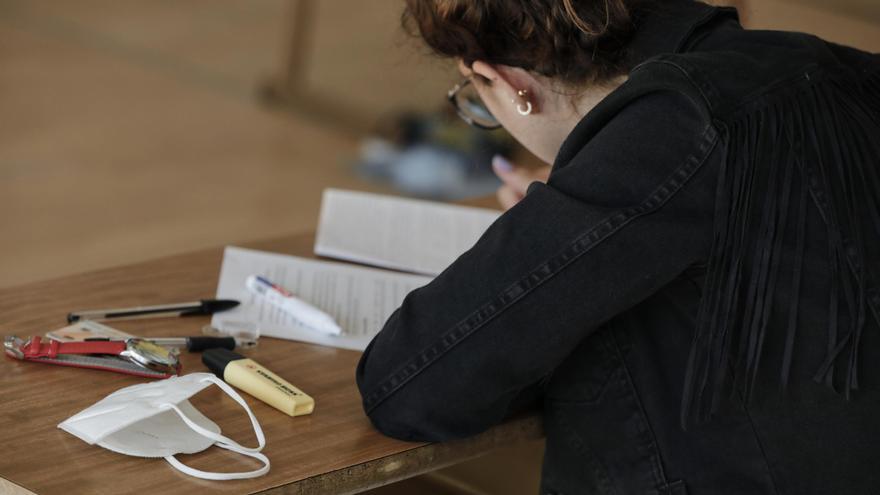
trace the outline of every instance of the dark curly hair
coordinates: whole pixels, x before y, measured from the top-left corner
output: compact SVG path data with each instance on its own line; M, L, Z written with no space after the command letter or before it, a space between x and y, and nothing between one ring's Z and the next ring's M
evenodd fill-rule
M420 37L439 55L461 59L468 68L476 60L518 67L573 85L604 82L628 71L626 46L635 28L633 20L636 0L407 0L402 17L403 26L409 33Z

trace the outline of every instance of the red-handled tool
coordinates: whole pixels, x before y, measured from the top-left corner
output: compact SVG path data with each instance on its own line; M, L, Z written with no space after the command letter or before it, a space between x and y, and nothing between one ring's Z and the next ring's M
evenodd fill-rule
M15 336L6 336L4 340L4 349L7 356L18 360L38 362L48 364L104 370L152 378L166 378L179 374L181 369L178 352L142 339L129 339L125 341L100 341L66 342L51 341L44 343L41 337L35 336L25 340Z

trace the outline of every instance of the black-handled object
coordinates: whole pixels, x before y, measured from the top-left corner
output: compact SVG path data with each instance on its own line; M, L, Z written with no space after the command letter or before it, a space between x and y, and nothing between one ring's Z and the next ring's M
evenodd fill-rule
M191 352L200 352L208 349L217 348L232 350L236 348L237 343L234 337L209 337L186 337L164 338L143 338L145 340L161 346L176 347L184 347ZM86 341L106 341L111 339L103 337L98 338L87 338Z
M200 352L208 349L219 348L234 350L236 347L236 341L234 337L186 337L186 347L189 352Z
M67 315L68 324L85 320L94 321L150 318L157 317L173 317L210 315L231 309L241 304L236 300L223 300L208 299L197 301L174 304L154 306L144 306L128 308L92 310L72 312Z

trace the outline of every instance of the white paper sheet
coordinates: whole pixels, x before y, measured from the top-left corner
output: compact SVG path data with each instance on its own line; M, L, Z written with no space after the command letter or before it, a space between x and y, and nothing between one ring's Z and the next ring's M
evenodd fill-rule
M225 327L240 327L244 324L259 324L261 336L275 337L362 351L410 291L430 282L430 277L397 273L246 249L230 246L225 249L216 298L229 298L241 301L241 305L231 310L215 314L212 318L212 325L221 329ZM263 298L256 296L245 288L245 280L251 274L259 274L286 288L304 300L333 316L343 329L342 336L327 335L302 327L274 306L266 304Z
M437 275L475 243L501 212L494 210L335 189L325 189L323 196L318 231L314 251L318 255L428 275Z

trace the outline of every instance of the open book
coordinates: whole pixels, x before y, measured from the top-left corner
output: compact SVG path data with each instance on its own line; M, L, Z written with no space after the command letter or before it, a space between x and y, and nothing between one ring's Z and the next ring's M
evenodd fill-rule
M500 215L499 211L332 189L327 189L324 194L315 249L316 254L383 267L429 275L424 276L232 247L226 247L216 297L241 300L242 304L234 309L212 315L212 325L224 332L239 328L259 329L260 335L357 350L363 350L410 291L424 285L473 245L491 223ZM261 275L289 290L298 297L333 317L343 330L341 335L326 335L301 326L296 320L247 290L244 281L251 275Z
M408 293L431 281L430 277L397 273L388 271L234 247L225 248L216 297L239 300L242 304L230 310L216 313L212 316L212 326L222 331L230 332L241 327L259 331L260 336L274 337L348 349L363 350ZM248 290L245 284L247 277L254 274L261 275L293 292L296 296L330 315L343 328L342 335L327 335L303 326L289 315Z
M404 271L435 276L472 246L502 212L494 210L335 189L325 189L323 196L319 224L314 251L318 255Z

